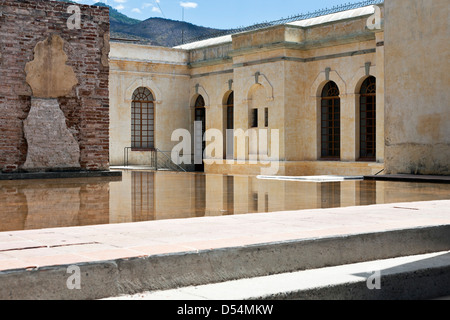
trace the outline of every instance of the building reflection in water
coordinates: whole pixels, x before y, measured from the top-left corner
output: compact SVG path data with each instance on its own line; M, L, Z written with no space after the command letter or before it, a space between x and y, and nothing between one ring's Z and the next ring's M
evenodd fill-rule
M323 183L271 180L260 180L252 176L232 176L163 172L144 172L124 171L122 180L88 179L12 181L0 181L0 231L6 231L133 222L256 213L380 204L388 203L450 199L450 184L430 184L395 182L353 181Z
M154 199L155 191L155 178L154 174L150 174L141 172L132 172L132 186L131 190L132 204L131 211L132 221L135 222L155 220L155 197Z
M331 182L329 183L320 183L320 207L323 208L327 208L340 207L341 199L341 183L339 182Z
M109 182L95 178L88 181L81 179L53 180L0 181L0 231L24 230L101 224L109 224Z

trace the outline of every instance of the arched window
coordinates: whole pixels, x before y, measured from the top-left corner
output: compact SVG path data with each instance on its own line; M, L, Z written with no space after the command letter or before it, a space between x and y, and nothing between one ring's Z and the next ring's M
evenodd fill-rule
M207 129L206 128L206 114L205 103L204 98L200 95L199 95L195 103L195 121L201 121L203 126L202 127L203 130Z
M133 95L132 100L132 148L137 149L154 149L154 125L155 121L154 112L154 98L151 92L147 88L141 87L136 90Z
M340 99L339 97L340 93L336 83L330 80L325 86L322 92L321 107L321 158L324 159L336 160L340 159Z
M376 78L372 76L367 78L362 85L360 93L360 160L375 161L376 159Z

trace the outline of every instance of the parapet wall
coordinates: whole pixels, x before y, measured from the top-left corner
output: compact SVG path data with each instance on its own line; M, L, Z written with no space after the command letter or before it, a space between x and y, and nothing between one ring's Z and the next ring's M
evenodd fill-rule
M77 151L79 155L77 161L79 170L105 170L109 168L109 92L108 88L109 66L108 60L109 46L109 12L107 8L74 4L80 9L79 15L75 17L76 11L68 10L70 3L41 0L0 0L0 172L12 172L23 171L29 151L29 142L24 132L24 122L29 117L32 101L36 98L51 98L56 100L64 115L67 128L64 132L70 132L78 145ZM65 85L60 80L51 82L50 79L61 70L61 66L67 67L74 78L69 84L67 91L60 91L52 96L51 92L56 84ZM36 165L37 170L64 169L64 163L60 167ZM37 94L37 86L48 87L44 94ZM54 55L56 42L63 43L59 53ZM52 43L45 48L37 50L39 44ZM39 50L48 52L41 55L44 59L38 57ZM26 71L26 67L31 61L35 64ZM53 153L48 151L44 151L50 159ZM78 17L79 28L74 23ZM33 134L40 134L38 127Z

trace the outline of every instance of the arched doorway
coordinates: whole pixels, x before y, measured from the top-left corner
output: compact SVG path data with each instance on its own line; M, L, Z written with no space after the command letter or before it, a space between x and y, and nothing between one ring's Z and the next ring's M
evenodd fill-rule
M201 123L201 132L196 132L195 136L196 138L194 142L195 144L194 148L197 149L201 144L201 155L202 163L195 163L195 172L204 172L204 164L203 162L204 152L206 148L206 142L204 141L204 137L206 130L206 111L204 98L200 94L195 101L194 110L194 118L196 123ZM195 125L194 128L198 128Z
M321 105L321 158L325 160L340 160L340 144L341 140L340 135L340 92L335 82L329 81L325 86L322 92Z
M360 110L359 114L360 116L359 120L360 126L360 160L371 161L376 161L376 77L370 76L362 84L360 92Z

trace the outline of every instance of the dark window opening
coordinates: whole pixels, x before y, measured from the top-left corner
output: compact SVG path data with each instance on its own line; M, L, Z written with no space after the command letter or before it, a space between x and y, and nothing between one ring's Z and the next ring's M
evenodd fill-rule
M362 85L360 93L360 160L375 161L376 159L376 78L371 76L372 77L367 78Z
M225 108L226 126L226 132L223 133L225 138L224 143L224 158L229 159L233 159L234 153L234 136L233 132L234 128L234 94L235 93L231 92L228 97Z
M321 107L321 159L340 160L340 145L341 141L340 132L340 99L339 97L340 93L338 87L334 82L330 81L325 86L322 92Z
M269 127L269 109L267 108L265 108L265 126L266 128Z
M234 96L233 92L231 92L228 98L227 103L227 129L234 129Z
M252 113L251 126L253 128L257 128L258 126L258 109L252 109Z

